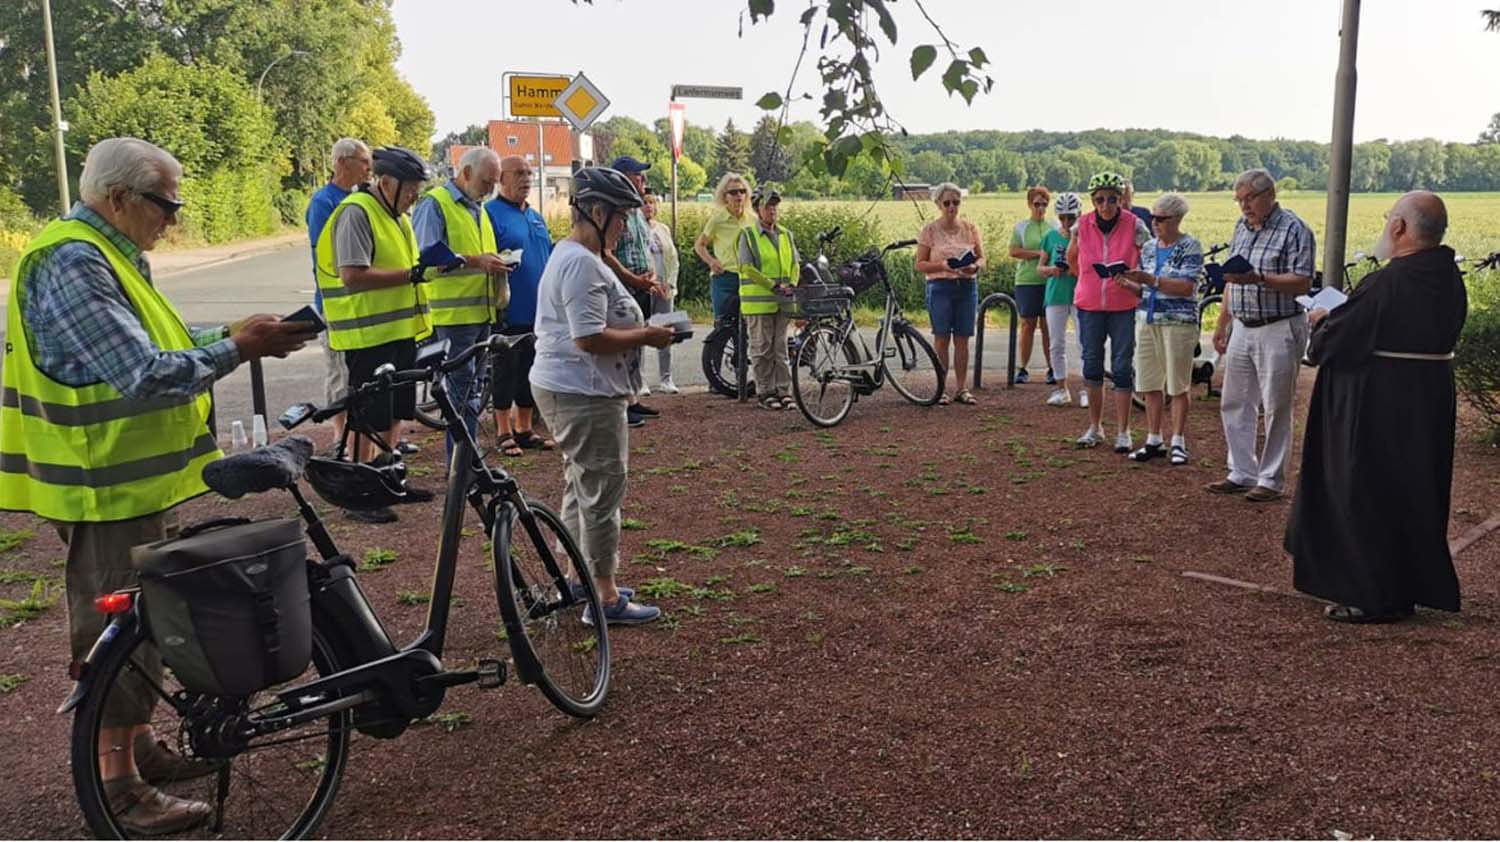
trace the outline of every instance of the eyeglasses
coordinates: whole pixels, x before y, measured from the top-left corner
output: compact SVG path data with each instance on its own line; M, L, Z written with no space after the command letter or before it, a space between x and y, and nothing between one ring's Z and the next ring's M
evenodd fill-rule
M1044 201L1038 202L1033 202L1030 207L1044 209L1048 206L1048 202Z
M166 218L173 218L183 206L184 208L185 203L163 197L153 192L147 191L139 191L138 194L158 207Z
M955 199L953 200L945 200L940 202L940 206L946 208L952 207L955 208L960 206L960 200Z
M1244 206L1249 204L1262 195L1268 192L1272 188L1266 188L1251 194L1243 198L1236 196L1234 200L1237 205Z
M726 195L745 195L748 191L743 188L733 188L726 190Z
M1151 219L1153 223L1164 223L1177 217L1174 215L1160 215L1152 214Z
M1105 195L1101 196L1092 196L1092 202L1096 205L1118 205L1120 201L1120 197L1116 195Z

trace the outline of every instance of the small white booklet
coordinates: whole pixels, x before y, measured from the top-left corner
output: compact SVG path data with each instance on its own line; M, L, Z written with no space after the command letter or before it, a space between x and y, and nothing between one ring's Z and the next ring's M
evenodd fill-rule
M1313 296L1305 295L1297 296L1295 300L1307 310L1324 309L1330 312L1343 304L1349 297L1334 287L1325 287Z
M651 316L647 323L652 326L668 327L678 332L691 330L693 326L689 313L680 310Z

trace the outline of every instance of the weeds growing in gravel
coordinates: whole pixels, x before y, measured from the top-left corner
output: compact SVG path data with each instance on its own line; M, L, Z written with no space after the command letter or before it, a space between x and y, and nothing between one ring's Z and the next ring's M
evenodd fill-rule
M0 693L4 693L8 694L18 689L21 685L29 680L28 676L18 673L0 673Z
M372 572L383 568L395 562L398 558L399 554L394 550L376 547L372 547L365 550L362 560L357 569L360 572Z
M6 531L0 529L0 553L6 553L19 548L35 537L35 531L28 528Z

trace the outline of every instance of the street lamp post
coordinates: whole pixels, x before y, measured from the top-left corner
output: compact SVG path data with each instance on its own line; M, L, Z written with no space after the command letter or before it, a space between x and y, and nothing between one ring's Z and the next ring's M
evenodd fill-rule
M306 56L310 54L308 51L298 50L293 50L273 60L261 73L257 82L257 99L263 99L263 84L267 75L272 68L285 59L295 56Z
M59 89L50 4L50 0L42 0L42 13L53 122L52 133L54 141L55 163L61 212L66 216L70 207L69 187L63 138L64 124L61 113Z

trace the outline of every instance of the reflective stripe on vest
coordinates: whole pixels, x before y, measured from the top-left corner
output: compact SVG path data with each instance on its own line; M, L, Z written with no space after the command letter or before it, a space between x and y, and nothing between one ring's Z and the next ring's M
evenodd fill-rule
M750 315L763 315L774 314L783 309L791 310L791 301L772 292L771 288L777 284L793 283L795 269L791 238L786 229L778 226L778 238L774 245L758 224L742 229L741 238L750 238L753 265L741 264L740 271L742 282L739 289L741 314Z
M428 272L427 293L432 325L447 326L486 324L494 321L498 304L495 289L496 280L482 271L462 267L448 273L434 268ZM441 184L425 194L436 201L444 219L447 244L456 255L465 256L497 252L495 233L486 213L480 208L478 224L467 208L455 201L447 187Z
M69 242L88 242L105 257L152 343L165 352L194 348L190 334L175 308L147 281L135 265L101 233L82 220L56 220L26 246L8 295L7 339L0 396L0 509L31 512L58 522L96 522L124 520L156 514L207 491L200 475L204 466L222 456L206 426L212 403L207 393L195 396L130 399L105 383L73 387L53 380L37 367L31 355L31 330L22 319L22 296L38 263L57 247Z
M351 205L359 205L370 222L374 246L371 268L408 271L417 263L416 240L408 219L404 215L397 221L369 192L357 191L350 194L334 209L320 235L316 250L317 279L324 301L325 316L329 327L329 343L332 350L343 351L372 347L404 339L421 339L431 333L426 293L422 286L407 284L362 291L352 291L345 287L339 275L334 245L334 233L339 216Z

